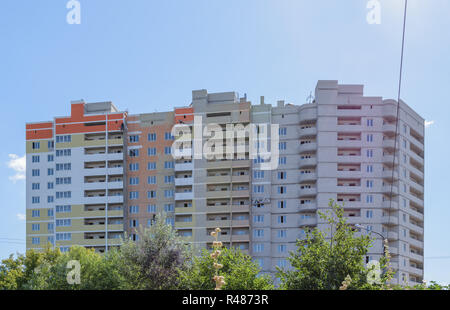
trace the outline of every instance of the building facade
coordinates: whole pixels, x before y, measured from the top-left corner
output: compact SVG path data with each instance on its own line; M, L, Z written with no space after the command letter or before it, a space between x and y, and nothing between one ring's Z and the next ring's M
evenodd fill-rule
M277 266L289 268L287 257L296 247L296 240L304 238L306 229L317 227L323 230L327 228L316 212L328 210L329 199L333 199L343 206L348 222L360 230L360 234L370 234L376 239L366 261L378 260L384 254L382 237L388 239L397 283L419 283L423 280L424 192L424 120L402 101L397 109L396 101L364 96L362 85L341 85L336 81L318 81L314 101L301 106L278 101L274 106L263 101L254 105L234 92L209 94L206 90L193 91L191 105L168 112L131 115L120 112L110 103L72 103L72 116L67 118L56 118L51 122L27 124L27 248L41 249L48 242L65 249L74 243L102 251L120 244L120 236L125 232L136 240L139 226L150 226L156 214L165 213L167 222L173 225L181 236L198 248L209 248L213 240L209 233L218 226L222 229L221 240L226 246L237 247L249 254L260 264L263 272L274 273ZM268 138L263 142L253 138L261 134ZM243 135L237 134L242 127L248 131ZM273 157L266 158L263 149Z

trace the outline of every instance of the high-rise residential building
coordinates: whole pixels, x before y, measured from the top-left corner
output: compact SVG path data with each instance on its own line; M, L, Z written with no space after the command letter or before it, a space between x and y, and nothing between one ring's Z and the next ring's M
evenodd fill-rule
M155 215L162 212L166 214L166 221L174 226L180 235L198 248L210 247L213 240L209 233L216 227L222 228L220 239L226 246L237 247L251 255L266 273L274 273L277 266L289 268L287 257L296 247L296 240L304 238L306 229L317 227L324 230L328 227L320 218L317 211L327 211L330 198L344 206L344 212L350 224L376 239L366 259L368 263L383 256L383 238L388 238L393 267L397 271L394 283L419 283L423 280L424 192L424 120L401 100L397 117L397 102L376 97L364 97L362 85L341 85L336 81L318 81L314 101L303 105L286 104L283 100L273 106L263 101L254 105L234 92L209 94L206 90L193 91L191 105L168 112L131 115L118 111L111 103L72 103L72 116L52 121L27 125L27 248L41 249L48 241L64 249L73 244L96 248L99 252L120 244L120 237L125 231L136 240L138 227L151 225ZM254 140L257 135L267 136L266 140ZM244 128L245 135L240 135L239 130Z
M57 117L52 121L26 124L26 171L26 217L27 249L43 249L50 243L65 251L74 244L90 247L102 252L109 247L119 245L123 234L123 209L124 141L123 137L126 113L120 112L111 102L91 103L87 104L81 101L71 103L71 115L67 117Z

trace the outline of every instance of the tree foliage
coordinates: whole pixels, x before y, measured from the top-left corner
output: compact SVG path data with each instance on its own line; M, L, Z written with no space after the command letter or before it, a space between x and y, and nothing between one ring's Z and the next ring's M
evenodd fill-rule
M281 281L281 287L285 289L316 290L337 290L343 285L343 281L347 279L345 288L353 289L358 288L364 288L369 289L373 287L367 283L369 270L364 263L364 259L372 242L371 238L366 235L356 237L354 229L346 222L343 208L331 201L329 205L331 212L319 212L319 216L331 227L328 231L322 231L317 228L306 232L306 238L303 240L298 240L298 247L296 252L291 253L289 259L292 269L285 270L278 268L278 275Z
M273 289L272 279L267 275L259 275L261 270L257 264L253 262L250 256L245 254L240 249L230 248L222 248L220 256L220 264L224 266L220 270L220 275L224 276L226 284L221 289L228 290L264 290ZM214 267L214 260L211 255L207 250L203 250L200 256L194 257L192 263L187 270L182 271L180 274L181 288L193 290L213 290L216 286L213 278L216 271Z

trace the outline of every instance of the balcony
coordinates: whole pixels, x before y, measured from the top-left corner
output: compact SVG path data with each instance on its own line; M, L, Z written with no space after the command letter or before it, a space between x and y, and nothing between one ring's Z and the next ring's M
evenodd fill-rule
M317 204L314 202L310 203L299 204L298 209L300 212L305 211L312 211L317 209Z
M311 128L301 128L300 131L300 137L314 136L317 135L317 128L313 127L309 127Z
M244 234L240 235L236 234L234 235L232 235L231 240L233 242L250 242L250 238L249 234Z
M310 173L301 173L299 177L299 182L302 183L315 181L317 179L317 175L316 172L312 172Z
M313 142L311 143L305 143L300 145L299 150L300 153L305 153L315 151L317 150L317 143Z
M317 165L317 158L313 157L314 158L308 158L300 159L300 163L299 167L301 168L308 167L313 167Z
M209 228L213 228L230 227L231 221L229 220L214 220L210 221L206 221L206 227Z
M216 184L231 183L231 176L229 175L226 175L222 176L208 176L207 179L207 184Z
M186 178L175 178L175 186L186 186L193 185L193 179L192 177L188 177Z
M250 220L232 220L231 224L232 224L233 227L248 227L250 226L249 221Z
M305 189L300 189L300 193L299 196L302 197L306 197L313 196L317 195L317 188L303 188Z
M190 163L175 163L175 171L192 171L194 167L192 162Z
M176 201L185 200L193 200L193 192L176 192L175 195L175 199Z
M311 105L311 107L307 107L302 109L299 113L299 119L300 123L303 123L315 121L317 118L317 106L315 105Z
M176 207L175 210L175 214L192 214L194 212L194 208L192 207Z
M316 217L313 217L309 218L300 218L299 222L299 226L313 226L317 225L317 219Z
M398 225L399 221L398 217L394 216L385 216L381 218L381 222L382 224L391 225Z

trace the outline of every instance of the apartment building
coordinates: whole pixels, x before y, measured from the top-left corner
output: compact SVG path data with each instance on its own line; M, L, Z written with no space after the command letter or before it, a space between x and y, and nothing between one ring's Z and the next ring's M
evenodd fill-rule
M141 226L150 226L156 214L162 211L184 239L198 248L209 248L213 240L209 233L216 227L222 228L220 239L226 246L237 247L253 256L264 272L274 273L277 266L289 268L287 257L296 247L296 240L305 237L305 230L317 227L324 230L329 227L318 217L317 211L327 211L329 200L333 199L343 206L349 222L363 234L370 234L376 239L366 261L378 260L383 254L382 236L388 239L393 268L397 271L394 283L419 283L423 280L424 192L424 120L402 101L397 118L397 101L364 96L362 85L341 85L336 81L318 81L314 102L302 105L287 104L282 100L271 106L261 96L261 102L254 105L234 92L209 93L205 90L193 91L191 104L169 112L129 115L119 111L110 103L73 103L71 118L57 118L53 121L27 125L27 248L41 248L48 241L65 249L72 244L93 247L100 251L119 244L117 237L126 232L134 239L138 238L137 229ZM255 134L267 136L265 141L254 140ZM239 128L246 128L245 135L239 135ZM72 170L65 170L65 164L71 164ZM263 157L265 151L271 158Z
M26 163L27 167L26 184L26 220L27 249L41 250L49 244L60 247L62 251L67 251L71 245L75 244L93 248L103 253L107 248L120 245L120 238L123 234L123 208L124 142L123 135L126 113L120 112L111 102L89 103L79 101L71 103L71 115L67 117L57 117L52 121L26 124Z

